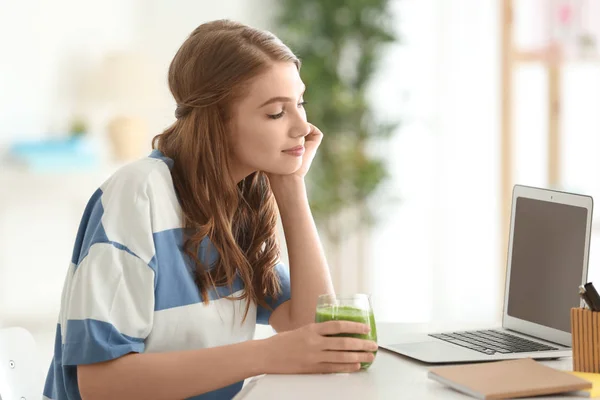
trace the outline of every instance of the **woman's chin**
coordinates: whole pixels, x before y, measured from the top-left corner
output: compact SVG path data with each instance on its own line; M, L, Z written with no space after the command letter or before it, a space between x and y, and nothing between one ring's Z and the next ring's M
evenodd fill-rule
M278 175L288 175L292 174L296 172L300 169L302 165L301 160L300 162L294 163L285 163L288 165L278 165L277 168L272 168L272 170L267 173Z

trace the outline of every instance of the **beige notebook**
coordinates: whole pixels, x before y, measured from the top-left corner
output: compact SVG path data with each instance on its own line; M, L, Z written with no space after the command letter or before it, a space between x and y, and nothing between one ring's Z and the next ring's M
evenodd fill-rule
M428 372L428 377L462 392L479 399L503 399L561 393L591 388L592 384L590 382L567 373L546 366L531 359L522 359L474 364L456 365L433 368Z

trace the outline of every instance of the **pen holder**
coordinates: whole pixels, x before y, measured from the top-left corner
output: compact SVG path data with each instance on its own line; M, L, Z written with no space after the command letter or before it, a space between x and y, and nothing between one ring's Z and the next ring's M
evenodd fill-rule
M580 308L572 308L570 313L571 317L572 346L573 358L573 371L596 373L600 373L600 312L594 312L588 309Z

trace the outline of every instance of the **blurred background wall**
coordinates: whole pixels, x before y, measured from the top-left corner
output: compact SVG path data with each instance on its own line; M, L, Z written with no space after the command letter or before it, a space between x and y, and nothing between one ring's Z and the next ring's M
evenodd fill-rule
M376 317L381 321L409 322L452 321L499 321L506 247L506 183L547 186L599 196L600 149L600 59L597 50L600 11L596 1L515 0L511 20L504 13L508 0L373 0L389 9L392 30L399 40L384 45L365 96L376 118L401 122L388 139L370 142L369 153L384 160L386 176L368 201L378 217L373 225L363 225L350 214L335 217L351 228L335 246L320 225L337 291L372 293ZM125 0L90 1L58 0L4 0L0 6L0 326L21 325L36 333L44 372L50 359L62 288L79 220L89 197L101 182L130 158L150 152L149 139L173 122L175 106L166 86L166 72L173 55L190 32L203 21L227 17L283 35L287 30L280 24L281 2L262 0L193 1ZM592 281L600 279L598 223L593 232L589 276ZM311 81L306 80L306 99L311 104ZM397 198L392 202L378 202L385 197ZM305 35L304 41L317 40L314 35Z

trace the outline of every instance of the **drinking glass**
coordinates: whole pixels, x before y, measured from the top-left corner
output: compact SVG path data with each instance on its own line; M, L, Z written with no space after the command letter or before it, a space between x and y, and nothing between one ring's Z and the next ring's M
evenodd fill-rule
M325 294L319 296L316 311L316 316L315 321L318 323L333 320L343 320L357 322L369 325L371 329L368 334L339 334L333 336L352 337L370 340L377 342L377 333L374 315L369 294L339 295ZM361 363L361 369L365 370L371 366L371 363ZM377 351L372 353L376 355Z

